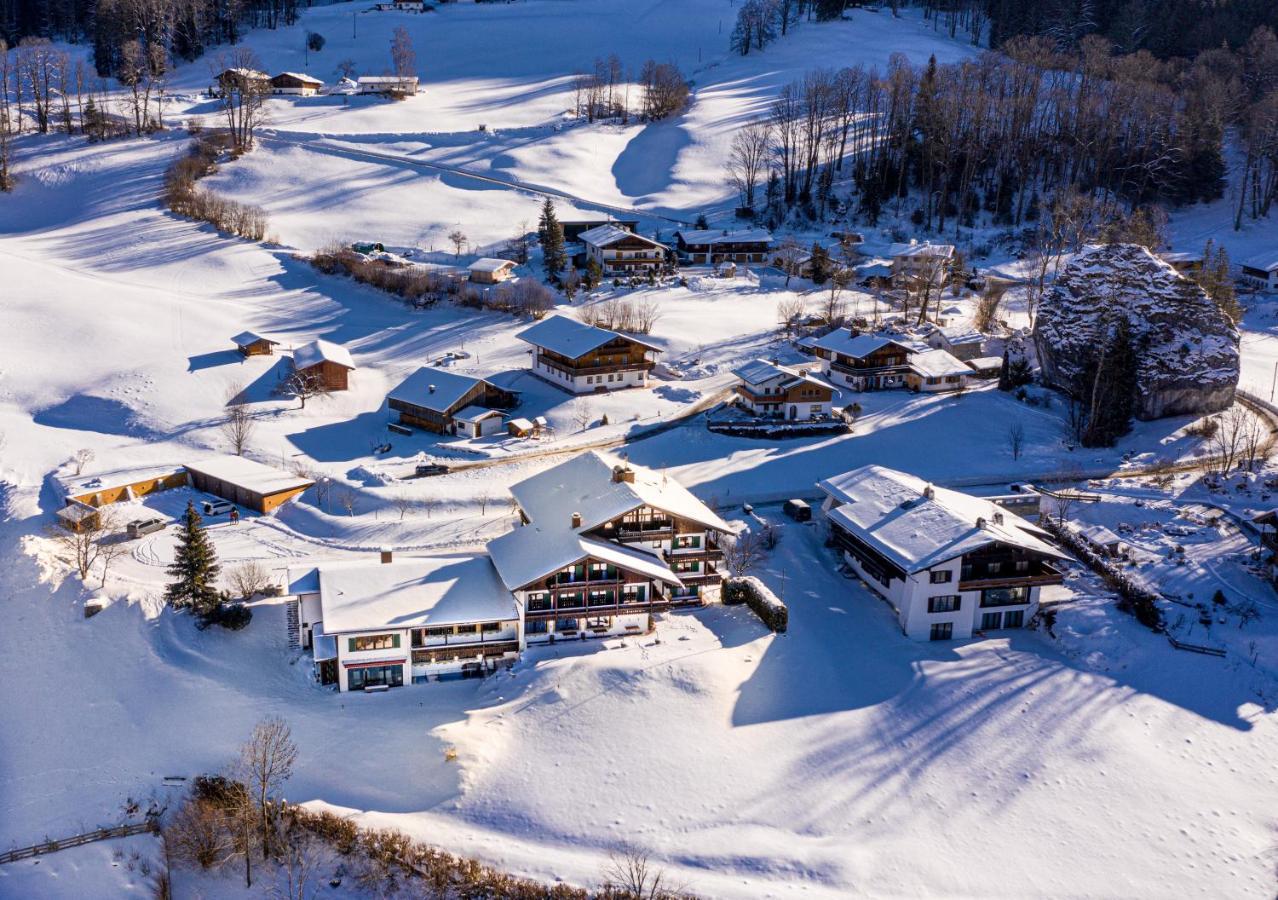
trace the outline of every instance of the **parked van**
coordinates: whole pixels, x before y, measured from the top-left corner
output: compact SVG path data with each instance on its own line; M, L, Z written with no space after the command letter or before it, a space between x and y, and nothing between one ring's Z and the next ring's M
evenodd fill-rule
M162 518L149 518L147 519L129 521L126 527L126 532L129 539L137 539L147 535L165 530L166 524Z
M801 499L790 499L785 502L783 510L786 515L796 521L801 522L810 521L812 516L810 505L805 501Z
M203 500L201 504L202 514L205 516L215 516L229 513L234 507L232 503L220 498L211 498Z

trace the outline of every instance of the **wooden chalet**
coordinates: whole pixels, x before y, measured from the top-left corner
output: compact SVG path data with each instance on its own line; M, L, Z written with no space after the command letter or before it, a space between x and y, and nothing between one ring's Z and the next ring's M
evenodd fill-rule
M822 361L823 370L836 385L845 385L857 391L866 391L899 388L904 386L909 372L908 359L915 348L899 339L877 334L866 334L840 329L810 342L807 347Z
M663 244L613 224L606 224L581 233L578 238L585 249L585 259L596 263L604 274L613 276L643 274L660 269L666 262L668 250Z
M717 264L725 262L742 263L766 263L774 245L773 236L765 229L742 229L733 231L705 229L676 231L675 235L679 260L691 264Z
M814 420L830 416L835 389L829 383L811 374L807 369L781 365L765 360L754 360L733 371L740 381L734 388L738 405L756 416L794 421Z
M293 354L294 369L299 373L316 377L327 391L343 391L349 388L349 374L356 368L348 351L342 346L323 340L315 340L296 349Z
M613 226L631 232L636 232L639 224L638 220L618 220L607 219L603 220L580 220L562 221L561 225L566 243L574 243L580 241L581 235L587 231L606 226Z
M244 331L230 339L242 355L246 357L258 355L273 355L275 347L279 345L278 341L251 331Z
M1025 627L1037 612L1041 587L1063 581L1057 562L1067 557L1049 541L1045 531L989 500L933 486L913 476L876 465L867 465L819 483L827 498L822 506L835 547L864 583L893 606L904 634L916 640L962 639L987 632Z
M641 340L616 332L584 324L562 316L551 316L518 334L518 338L532 345L532 371L539 377L572 393L602 392L622 388L647 386L647 375L655 365L654 356L662 352L660 348Z
M458 374L439 368L421 367L387 395L388 408L398 413L400 424L427 430L439 434L481 437L501 431L505 418L501 411L518 405L518 394L500 387L484 379Z
M471 282L482 284L497 284L505 281L512 277L516 265L514 261L496 258L480 258L468 266L468 277Z
M254 92L267 95L271 90L271 76L267 73L245 68L229 68L222 71L215 76L215 87L210 89L210 94L216 96L224 96L229 92L245 94Z
M699 605L719 597L722 579L718 535L731 532L731 527L673 480L664 475L589 452L521 482L510 488L525 525L489 543L489 552L504 583L525 606L525 640L535 642L582 636L603 636L649 631L653 613L678 605Z
M1260 290L1278 291L1278 250L1273 250L1245 259L1240 267L1240 273L1242 280L1250 286Z
M285 72L270 78L270 89L272 94L281 95L315 96L323 86L323 82L319 79L303 73Z

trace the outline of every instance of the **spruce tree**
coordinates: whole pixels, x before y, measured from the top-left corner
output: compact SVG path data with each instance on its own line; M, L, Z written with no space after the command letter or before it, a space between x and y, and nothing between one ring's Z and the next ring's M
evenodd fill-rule
M166 571L174 580L166 586L165 600L175 608L190 608L198 615L208 617L216 611L221 601L221 595L216 586L216 580L220 570L215 551L202 524L202 520L193 503L189 502L183 519L174 561Z
M547 198L544 203L539 221L539 238L543 252L543 265L547 280L555 284L559 283L561 274L567 262L565 253L563 228L557 217L554 205L551 199Z
M1010 391L1012 387L1009 369L1009 352L1005 348L999 374L998 387L999 391Z

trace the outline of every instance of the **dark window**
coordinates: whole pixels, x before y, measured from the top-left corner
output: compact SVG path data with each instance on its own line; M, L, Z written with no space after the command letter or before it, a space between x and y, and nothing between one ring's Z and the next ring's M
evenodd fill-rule
M930 631L930 640L934 641L943 640L948 640L952 638L953 623L937 623L932 625Z
M479 626L476 624L465 624L457 626L457 632L460 634L473 634L479 630Z
M354 652L385 649L396 649L400 647L400 637L399 633L354 637L348 639L348 652Z
M561 618L556 621L556 632L574 632L578 630L578 618Z
M540 619L542 620L526 620L524 628L525 632L529 634L543 634L547 632L548 628L548 620Z
M626 603L645 603L647 596L647 585L639 585L635 586L627 586L624 591L622 601Z
M495 632L501 630L502 623L498 622L491 622L487 623L483 623L480 629L484 632Z
M1029 560L1017 560L1015 563L1015 571L1019 573L1027 572L1029 568Z
M1002 619L1002 613L995 612L993 613L986 613L982 615L981 624L981 630L985 631L992 630L996 630L1000 628Z
M347 674L349 690L361 690L369 686L384 685L393 686L403 686L403 665L393 665L391 666L368 666L351 668Z
M990 589L982 591L981 607L994 607L1024 604L1029 602L1029 588L1022 586Z
M607 606L614 605L615 592L611 590L603 590L601 591L591 591L589 595L588 602L589 606Z
M550 594L546 593L530 593L527 600L529 611L542 611L551 609L551 601Z
M1024 611L1018 610L1013 611L1008 611L1003 614L1003 627L1007 629L1023 627L1024 617Z
M928 613L943 613L956 611L960 609L961 605L961 597L958 595L942 595L929 598L928 605Z
M569 593L561 593L557 599L557 608L581 608L584 604L584 595L580 592L573 592Z
M930 582L934 584L947 583L952 580L952 571L946 570L942 571L932 571L930 574Z
M591 617L587 619L587 627L592 628L607 628L611 627L613 621L611 617Z

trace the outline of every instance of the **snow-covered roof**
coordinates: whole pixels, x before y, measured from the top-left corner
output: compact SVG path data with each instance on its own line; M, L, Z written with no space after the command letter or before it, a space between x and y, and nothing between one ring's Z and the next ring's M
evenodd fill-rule
M590 352L616 338L621 337L657 352L662 352L658 347L636 338L613 331L582 323L563 316L556 315L544 319L516 335L518 339L573 359Z
M502 411L475 405L464 407L452 416L458 421L472 424L494 416L499 417L504 417L505 415Z
M488 556L481 554L397 558L390 563L368 560L345 560L289 570L290 593L298 586L307 587L317 584L321 603L323 630L328 635L385 628L428 627L518 619L518 610L515 600L501 582Z
M358 76L358 84L385 84L414 83L418 83L418 76L414 75L397 76L389 75L381 76Z
M510 420L507 424L521 431L531 431L534 427L534 423L527 418L519 417Z
M1096 524L1078 526L1076 532L1093 544L1099 546L1109 546L1122 543L1122 538L1104 525Z
M1250 268L1257 269L1269 272L1278 269L1278 249L1274 249L1250 257L1242 261L1242 265Z
M443 414L447 414L470 391L479 384L484 383L483 379L430 367L421 367L403 381L388 394L388 398Z
M910 242L905 244L893 244L888 254L894 258L921 257L935 257L950 258L955 253L955 245Z
M578 238L581 243L593 245L599 247L605 247L625 239L637 239L657 248L665 249L663 244L616 225L604 224L590 229L581 233Z
M104 491L109 491L125 486L167 477L180 473L183 467L176 465L135 467L101 472L53 476L64 498L83 496Z
M967 326L950 326L940 328L939 332L951 346L963 344L979 344L985 341L986 335L973 327Z
M839 329L812 342L810 346L857 359L864 358L877 350L893 343L909 352L914 349L900 338L885 335L864 333L853 336L849 330Z
M279 341L270 337L251 331L244 331L232 337L231 341L238 347L248 346L259 341L263 341L272 344L278 344Z
M687 245L713 245L723 243L770 243L773 239L771 233L765 229L756 228L752 229L724 230L707 229L703 230L677 231L676 236L682 239Z
M749 385L755 386L763 384L774 379L784 377L787 385L799 381L805 381L812 384L827 387L826 382L803 369L784 365L761 359L755 359L733 370L733 374Z
M587 538L573 530L552 525L544 528L534 523L518 528L490 542L487 548L496 569L506 587L511 590L518 590L588 557L667 583L678 585L683 584L661 558L650 552L610 541Z
M1201 251L1173 251L1161 252L1157 254L1162 260L1170 264L1179 263L1191 263L1202 262L1204 259L1204 253Z
M570 528L573 513L582 515L582 524L576 531L588 531L642 506L649 506L716 531L733 531L728 524L674 479L662 473L593 451L589 451L513 485L510 490L519 506L534 524ZM633 475L633 481L614 481L614 467L625 465Z
M291 78L299 80L303 82L318 85L323 85L322 80L306 74L293 72L282 72L274 77L272 80L286 78Z
M993 543L1007 544L1055 558L1067 557L1043 539L1047 533L1020 517L1001 508L990 500L931 485L915 476L873 464L821 481L818 486L839 504L828 512L829 519L864 541L907 573L918 572Z
M908 362L909 368L922 376L936 378L948 376L970 374L972 370L967 364L943 349L933 349L916 353L910 356Z
M350 355L345 347L319 338L295 349L293 353L293 361L296 369L306 369L324 362L329 362L352 370L356 368Z
M967 366L971 369L978 372L988 371L1001 369L1002 363L1002 358L997 356L988 356L971 359L966 361Z
M243 67L232 67L224 70L216 76L220 80L230 77L239 77L251 80L269 80L271 76L267 73Z
M184 465L187 470L205 475L210 478L236 485L248 491L264 496L311 486L313 481L241 456L225 455L208 457L193 463L189 462Z
M475 272L494 273L507 268L514 268L517 264L510 260L495 258L481 258L471 263L467 268L470 271Z

